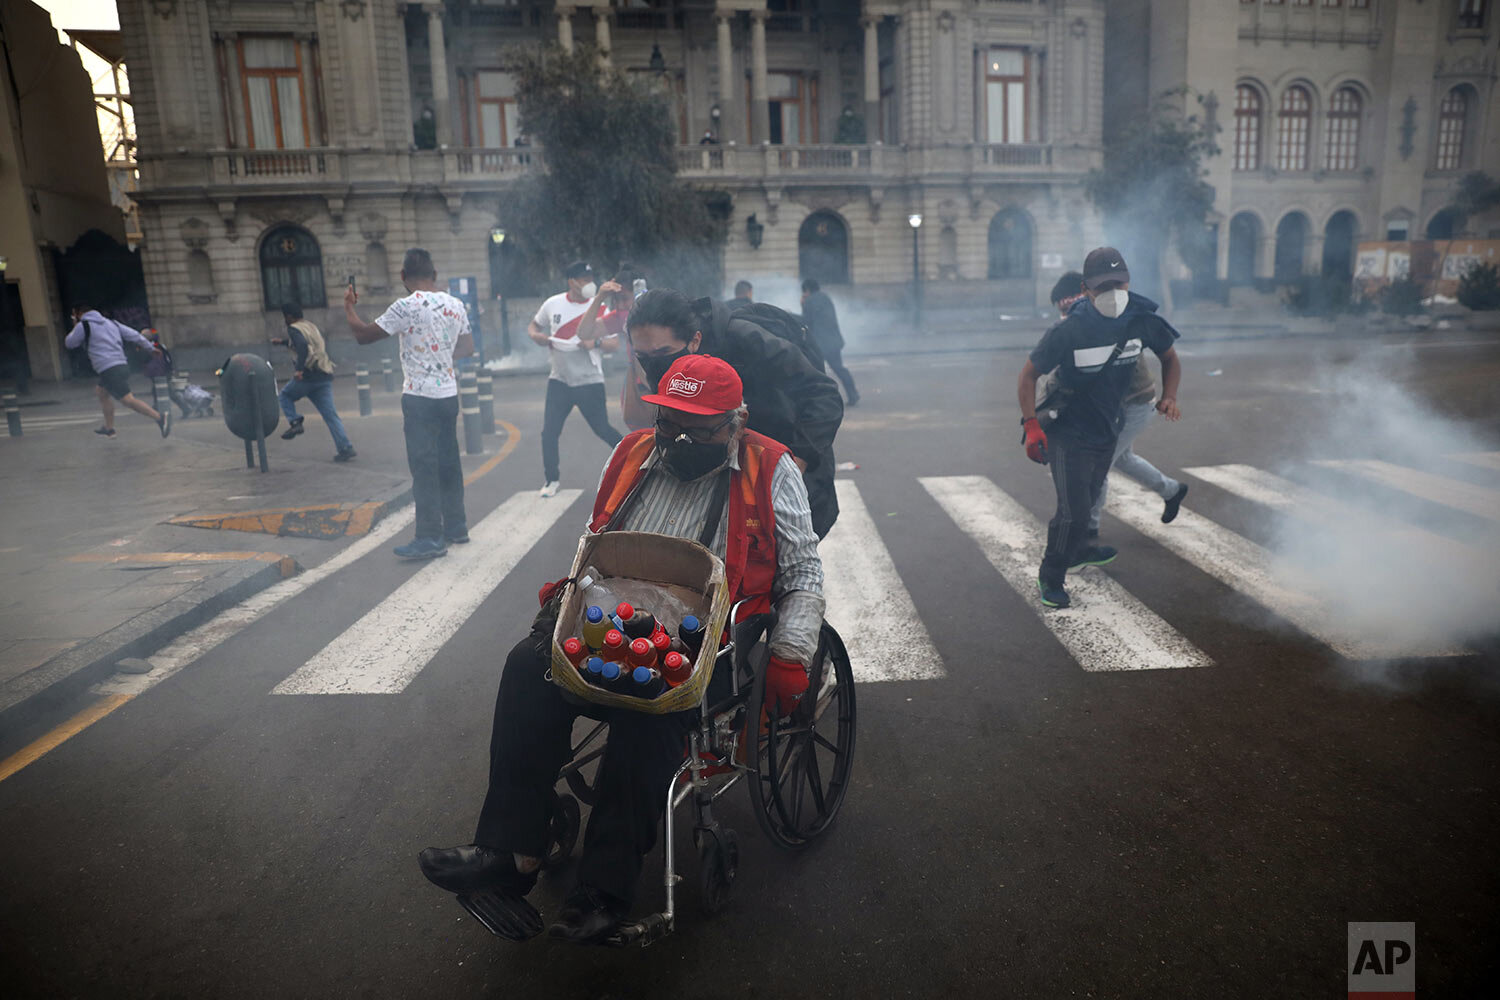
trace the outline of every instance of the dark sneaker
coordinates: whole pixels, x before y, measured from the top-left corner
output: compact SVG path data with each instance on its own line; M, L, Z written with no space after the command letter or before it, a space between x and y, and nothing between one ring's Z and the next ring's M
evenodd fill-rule
M299 418L289 422L288 429L280 436L284 440L290 440L303 433L303 429L304 418Z
M94 433L107 438L114 438L117 433L115 429L103 427L95 428Z
M1070 597L1061 585L1048 585L1038 578L1038 586L1041 597L1041 603L1045 606L1051 608L1066 608L1070 606Z
M1188 491L1188 484L1180 484L1178 491L1165 501L1165 508L1161 518L1162 523L1171 523L1178 514L1180 506Z
M1078 558L1069 568L1074 570L1088 566L1102 566L1111 563L1117 556L1117 551L1114 547L1106 545L1091 545L1084 549L1080 554Z
M335 455L333 460L337 462L346 462L358 456L357 453L352 446L348 448L340 450Z
M1091 528L1086 531L1086 541L1091 545L1098 541L1099 532L1097 528Z
M170 410L163 410L160 414L158 424L162 437L165 438L169 435L172 423L172 419Z
M486 889L500 889L520 895L528 894L537 881L537 872L521 873L516 868L512 853L479 845L470 844L447 848L426 848L419 855L419 865L424 876L436 886L450 892L470 892Z
M623 907L606 895L586 886L579 886L565 903L557 921L549 929L550 935L577 944L601 944L617 930L624 917Z
M458 534L445 534L445 541L449 544L468 544L470 540L469 534L465 531Z
M423 539L419 538L408 544L396 547L393 551L399 558L407 560L420 560L433 558L445 555L447 550L446 545L436 539Z

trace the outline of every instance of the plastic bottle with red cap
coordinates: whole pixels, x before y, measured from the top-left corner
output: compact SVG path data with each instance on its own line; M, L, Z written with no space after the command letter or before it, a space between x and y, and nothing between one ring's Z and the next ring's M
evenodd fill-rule
M581 666L586 657L588 652L582 639L575 637L570 637L563 642L562 649L565 656L576 669Z
M604 636L600 655L607 661L612 660L618 662L624 660L628 648L625 636L619 630L611 629Z
M633 667L643 667L650 668L655 667L658 661L656 649L648 639L640 638L631 641L626 661Z
M675 687L685 682L691 675L694 663L680 652L670 651L661 659L661 669L662 677L669 686Z

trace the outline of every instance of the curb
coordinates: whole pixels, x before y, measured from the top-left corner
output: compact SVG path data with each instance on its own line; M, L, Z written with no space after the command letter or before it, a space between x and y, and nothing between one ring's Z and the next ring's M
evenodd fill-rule
M144 657L239 602L302 570L289 556L276 562L255 562L241 565L72 649L59 654L38 667L0 686L0 735L6 735L72 700L92 685L114 674L117 661L130 657Z

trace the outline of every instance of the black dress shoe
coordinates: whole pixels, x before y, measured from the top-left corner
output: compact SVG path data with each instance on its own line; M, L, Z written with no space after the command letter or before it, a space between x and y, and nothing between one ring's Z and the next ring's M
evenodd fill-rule
M460 893L495 888L525 896L535 884L538 874L517 872L511 852L471 844L448 848L427 848L419 854L419 865L425 877L435 885L450 892Z
M589 887L579 886L560 910L559 920L549 928L550 935L569 942L582 945L603 943L618 929L623 919L623 907L604 894Z

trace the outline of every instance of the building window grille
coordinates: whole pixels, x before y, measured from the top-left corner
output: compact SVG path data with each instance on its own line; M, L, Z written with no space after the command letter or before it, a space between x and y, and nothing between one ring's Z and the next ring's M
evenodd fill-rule
M1485 25L1487 10L1487 0L1459 0L1457 16L1458 27L1462 29L1482 29Z
M253 149L297 149L306 147L309 132L306 103L303 91L303 70L300 47L292 36L242 36L237 43L248 143Z
M1030 56L1025 50L1014 48L994 48L989 50L986 62L985 84L987 140L990 144L1025 144L1030 133L1028 81Z
M1353 171L1358 167L1359 139L1362 105L1361 97L1353 88L1344 87L1334 91L1329 104L1325 166L1328 171Z
M1293 86L1286 91L1281 99L1276 169L1284 171L1304 171L1308 169L1308 156L1311 116L1311 97L1305 87Z
M1468 104L1467 97L1461 89L1455 87L1443 98L1439 113L1436 170L1455 170L1461 167L1463 160Z
M275 310L286 304L293 304L306 308L327 308L323 277L323 267L319 245L311 234L298 226L284 225L271 231L262 242L259 254L266 310Z
M1261 113L1262 108L1260 95L1255 88L1247 85L1241 85L1236 88L1234 119L1234 169L1239 170L1254 170L1260 166Z

